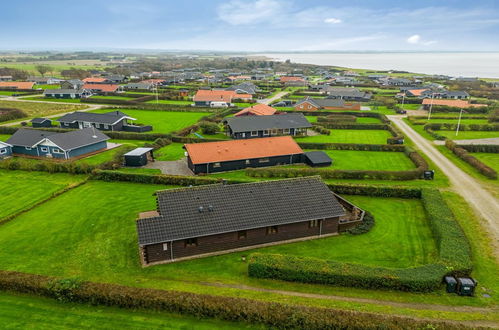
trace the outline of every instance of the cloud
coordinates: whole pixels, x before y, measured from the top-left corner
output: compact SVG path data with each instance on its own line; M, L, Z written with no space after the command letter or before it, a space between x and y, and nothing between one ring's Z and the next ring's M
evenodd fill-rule
M413 35L408 38L407 37L407 42L411 44L416 44L420 43L421 39L420 35L416 34L414 35Z
M323 21L326 23L331 24L338 24L342 22L342 20L337 18L327 18Z
M217 12L219 19L233 25L242 25L258 23L272 18L279 13L279 11L281 4L275 0L259 0L253 1L233 0L219 6Z

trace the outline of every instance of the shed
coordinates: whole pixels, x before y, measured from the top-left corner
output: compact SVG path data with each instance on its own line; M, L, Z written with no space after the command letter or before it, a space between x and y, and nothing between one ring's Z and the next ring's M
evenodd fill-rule
M33 128L39 128L44 127L49 128L47 127L52 127L52 122L51 120L46 118L42 118L38 117L39 118L34 118L30 121L32 125Z
M138 167L146 165L149 161L154 161L153 150L152 148L137 148L133 150L132 150L124 155L124 158L125 166L134 167Z
M304 160L309 166L316 167L322 167L331 166L333 161L329 156L328 154L322 151L310 151L304 153Z

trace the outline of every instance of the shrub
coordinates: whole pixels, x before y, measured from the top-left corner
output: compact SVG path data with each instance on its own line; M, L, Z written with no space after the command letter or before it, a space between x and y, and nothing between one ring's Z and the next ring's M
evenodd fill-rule
M23 111L19 109L9 108L0 108L0 122L8 121L27 117L27 114Z
M203 134L212 135L217 134L215 133L219 132L219 127L217 123L207 121L203 121L199 123L199 126Z
M488 121L491 123L498 123L499 121L499 109L498 109L491 111L488 116Z
M375 219L373 215L369 212L365 210L365 214L363 218L362 222L361 222L355 226L345 231L353 235L358 235L363 234L368 232L374 227L375 223Z
M468 153L468 151L461 147L451 140L446 140L445 146L461 159L469 164L479 171L482 174L490 179L497 179L497 172L473 156ZM493 150L497 150L498 146L493 146Z
M47 287L48 291L50 292L53 297L60 301L64 302L68 302L75 301L76 299L75 291L81 287L82 281L75 279L55 279L48 282Z
M330 130L325 128L321 125L317 124L313 124L311 129L320 134L325 135L329 135L331 134Z

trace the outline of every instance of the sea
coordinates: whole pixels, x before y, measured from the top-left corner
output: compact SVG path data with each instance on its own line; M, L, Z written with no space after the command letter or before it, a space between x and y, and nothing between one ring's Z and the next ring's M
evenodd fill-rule
M263 56L280 61L284 61L288 59L292 62L296 63L337 66L351 68L377 70L396 70L424 74L436 74L461 77L499 78L499 52L332 52L330 53L273 53L257 54L257 56Z

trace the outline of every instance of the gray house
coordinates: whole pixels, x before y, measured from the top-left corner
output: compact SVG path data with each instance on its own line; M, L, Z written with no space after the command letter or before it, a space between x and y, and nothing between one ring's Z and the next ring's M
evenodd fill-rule
M70 80L69 80L61 82L60 87L61 85L61 89L80 89L83 87L84 83L84 82L78 79L72 79Z
M81 129L89 127L94 127L106 131L120 131L141 132L152 131L152 126L139 126L128 124L127 120L137 120L119 111L114 111L102 114L98 113L82 112L77 112L67 114L57 119L61 128L76 129Z
M307 129L312 127L312 123L311 125L302 113L292 113L290 114L286 114L263 116L249 116L231 117L224 119L224 123L226 126L226 133L235 139L240 139L257 138L274 136L289 135L294 136L307 134Z
M236 93L241 94L249 94L253 95L257 93L258 89L258 88L255 84L246 82L247 83L243 83L235 85L234 85L226 89L227 90L237 91L236 92Z
M130 83L124 86L124 89L129 90L151 90L154 88L154 84L152 83L148 83L141 82L137 83Z
M40 157L68 159L107 149L107 141L109 137L97 130L92 128L85 129L63 133L61 133L31 129L19 129L7 140L7 144L12 145L12 153L34 157Z
M46 89L43 93L45 97L55 98L68 99L73 99L88 98L88 97L92 96L92 92L86 89Z
M33 128L47 128L52 127L52 122L50 119L38 117L37 118L33 118L30 122L31 122Z
M11 156L12 154L12 145L9 144L4 142L0 141L0 159L3 159Z
M369 102L372 96L372 94L368 92L361 91L356 88L330 88L326 90L328 95L327 98L332 99L342 99L346 101Z

